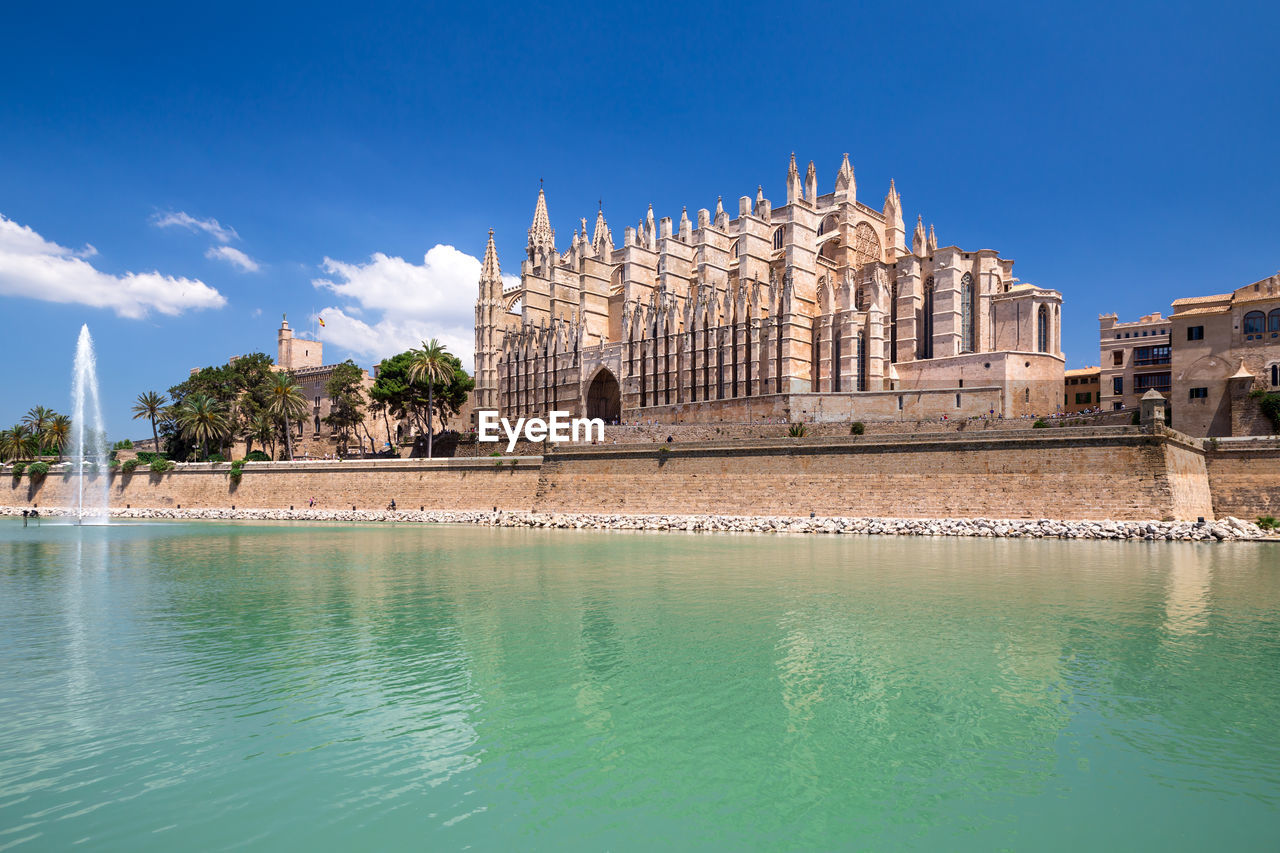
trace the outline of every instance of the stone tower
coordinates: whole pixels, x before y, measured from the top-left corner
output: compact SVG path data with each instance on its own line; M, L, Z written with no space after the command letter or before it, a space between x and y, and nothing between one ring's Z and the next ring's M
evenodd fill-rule
M498 382L497 365L502 346L503 329L501 317L506 312L500 266L493 237L494 230L490 229L482 265L476 309L475 328L475 383L474 400L476 409L492 409L498 406L497 394ZM539 208L545 216L545 207L539 194ZM533 241L531 229L530 248L532 253Z

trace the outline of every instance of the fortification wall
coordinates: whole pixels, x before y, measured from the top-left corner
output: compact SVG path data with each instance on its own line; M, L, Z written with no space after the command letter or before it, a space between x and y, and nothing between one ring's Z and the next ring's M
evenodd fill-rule
M531 510L538 483L540 459L509 457L503 460L459 459L327 462L247 463L238 485L228 477L229 465L185 464L162 476L140 468L131 475L115 474L110 477L110 501L112 506L205 508L230 506L278 509L307 506L313 497L320 508L384 509L393 498L402 508L489 510L496 506L506 510ZM53 472L34 485L27 479L4 478L0 491L7 505L67 506L73 502L73 481L61 473Z
M1206 455L1208 476L1213 499L1214 512L1220 517L1230 515L1250 520L1263 516L1280 517L1280 440L1251 442L1247 446L1230 446L1225 440L1218 450L1209 450Z
M818 514L863 516L1100 519L1192 519L1213 514L1206 483L1196 486L1196 461L1203 473L1203 452L1165 436L1146 435L1133 428L1118 427L1066 431L1030 430L985 436L939 435L888 439L795 439L757 442L747 446L730 442L642 447L609 446L558 451L545 457L536 506L543 511L602 511L632 513ZM1107 471L1103 486L1093 474Z
M1225 454L1206 470L1204 451L1176 434L1148 434L1130 426L1089 428L940 433L912 436L817 437L573 447L539 457L247 464L239 484L230 481L227 465L185 465L163 476L144 471L110 477L111 505L156 508L302 508L314 497L321 508L383 509L392 498L404 509L506 510L737 515L838 515L937 518L1022 518L1147 520L1213 517L1209 471L1227 496L1215 494L1219 513L1254 517L1280 505L1280 449L1270 450L1271 491L1261 504L1256 497L1256 468ZM73 482L58 471L33 485L27 477L0 479L3 503L13 506L65 506L71 503Z

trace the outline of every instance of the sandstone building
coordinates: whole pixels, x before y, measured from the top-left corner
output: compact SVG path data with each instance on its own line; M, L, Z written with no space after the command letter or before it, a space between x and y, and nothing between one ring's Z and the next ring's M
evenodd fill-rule
M1077 413L1101 407L1101 393L1100 370L1098 366L1067 370L1064 374L1064 395L1062 412L1069 414Z
M1253 392L1280 392L1280 273L1227 293L1174 300L1172 314L1168 319L1157 312L1130 323L1118 323L1114 314L1100 316L1101 387L1104 408L1134 408L1143 394L1154 388L1170 400L1173 427L1190 435L1219 437L1275 434L1277 428L1263 414Z
M714 209L656 220L652 209L616 243L601 209L589 234L585 218L564 248L557 247L543 190L539 191L517 288L504 289L492 233L485 251L476 309L476 407L521 417L558 409L609 420L665 422L922 418L996 413L1005 417L1056 411L1063 390L1060 293L1017 281L1012 262L992 250L941 246L919 216L908 248L901 197L892 183L880 209L858 200L855 176L846 154L831 192L819 195L813 162L802 179L793 155L787 174L787 202L775 208L759 188L754 199L742 196L733 215L718 201Z
M326 386L336 366L323 364L323 342L295 337L285 316L277 333L277 369L292 372L309 406L309 415L294 426L295 455L323 455L337 452L336 437L324 420L332 411L333 400L327 393ZM376 414L366 409L363 425L356 428L352 437L352 445L368 449L371 436L376 448L381 449L387 440L387 428ZM361 369L361 380L366 404L373 379L367 371Z
M1172 357L1174 425L1179 430L1198 436L1238 436L1275 434L1277 428L1261 413L1258 401L1250 396L1253 391L1280 392L1280 273L1225 294L1176 300L1173 304L1172 325Z
M1170 320L1156 312L1144 316L1133 322L1120 323L1116 314L1100 315L1100 377L1103 409L1135 409L1143 395L1154 389L1168 398L1171 388Z

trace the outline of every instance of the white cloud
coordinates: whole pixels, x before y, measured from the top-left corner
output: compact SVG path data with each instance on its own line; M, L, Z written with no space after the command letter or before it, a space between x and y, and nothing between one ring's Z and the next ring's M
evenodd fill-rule
M231 226L224 226L215 219L199 219L179 210L162 213L157 213L152 216L151 221L157 227L181 227L193 232L202 231L208 234L220 242L226 243L239 238L237 232Z
M216 246L209 249L205 254L207 258L226 261L242 272L259 272L260 266L256 261L240 250L227 246Z
M178 315L187 309L221 308L227 301L217 290L198 280L163 275L158 272L113 275L98 270L84 259L97 254L91 245L76 251L46 240L29 227L20 225L0 214L0 295L28 298L58 303L80 304L114 310L119 316L136 319L144 317L152 310L168 315Z
M365 264L352 264L326 258L321 268L331 277L313 280L314 286L332 291L349 304L320 311L327 323L320 331L321 339L372 359L380 359L417 346L430 337L438 337L469 371L472 367L474 344L474 310L482 261L447 245L436 245L426 253L421 265L378 252ZM369 311L381 315L380 319L370 323L356 317ZM519 283L516 277L503 276L507 287Z

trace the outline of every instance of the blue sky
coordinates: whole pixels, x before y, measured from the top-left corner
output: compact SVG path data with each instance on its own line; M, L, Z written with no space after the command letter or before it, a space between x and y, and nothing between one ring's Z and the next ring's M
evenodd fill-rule
M770 4L681 5L282 4L22 6L7 10L0 95L0 354L5 364L0 424L10 424L36 402L66 410L72 354L79 326L88 323L98 343L105 411L112 438L149 432L127 414L136 393L178 383L190 369L250 351L272 352L281 313L306 330L315 311L326 308L327 361L352 356L365 367L422 332L440 335L470 361L471 303L488 227L494 228L504 272L517 274L540 177L561 246L600 198L615 234L642 218L650 202L659 218L756 191L781 201L789 153L817 162L820 191L830 191L843 151L851 154L861 199L879 208L891 176L902 195L907 219L935 223L940 243L1001 250L1022 280L1062 290L1068 367L1097 363L1097 314L1112 310L1129 320L1181 296L1228 291L1280 269L1280 116L1279 11L1267 4Z

